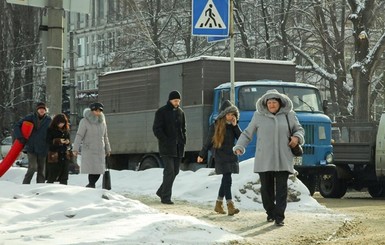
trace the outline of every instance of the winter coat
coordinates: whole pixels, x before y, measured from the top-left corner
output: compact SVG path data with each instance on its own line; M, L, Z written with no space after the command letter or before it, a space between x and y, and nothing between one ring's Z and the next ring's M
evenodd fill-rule
M157 137L159 146L159 152L160 156L179 157L181 158L184 157L184 150L186 142L186 124L185 115L183 111L180 107L174 108L170 102L168 101L166 105L158 109L156 112L153 125L153 134Z
M66 139L70 140L70 135L68 131L64 131L54 128L48 128L47 135L47 143L49 146L49 151L56 152L60 153L59 154L59 161L63 163L66 159L66 152L69 148L71 144L63 144L61 143L61 139L67 140Z
M80 121L79 125L74 142L73 151L79 152L81 147L81 154L82 158L81 165L81 173L92 174L103 174L105 170L105 158L107 153L111 152L111 151L104 114L103 113L98 117L95 116L89 108L86 108L83 113L84 118Z
M215 170L216 174L235 173L239 173L239 163L238 158L233 152L233 148L235 144L235 140L238 139L241 134L241 131L238 125L234 126L231 124L227 124L226 127L225 136L222 144L220 148L213 147L212 139L214 135L215 131L215 127L216 123L214 123L210 126L208 135L202 148L199 154L200 158L204 158L207 154L210 149L215 160ZM238 121L239 118L239 112L237 108L228 101L225 101L222 105L218 116L216 120L218 120L226 116L227 113L234 113Z
M292 110L293 106L291 100L285 95L280 93L274 89L266 92L256 103L257 110L254 114L251 121L247 127L242 133L233 150L241 150L244 154L245 148L252 139L254 134L257 133L257 138L254 167L254 172L281 171L287 171L294 174L293 159L293 155L288 144L290 135L286 118L287 114L293 136L298 136L300 145L304 143L304 131L299 122L294 111ZM280 98L282 102L280 109L275 115L269 112L267 108L267 100L272 98Z
M35 154L41 156L46 156L48 153L48 145L46 140L47 136L47 130L52 120L50 116L45 115L40 119L37 113L33 113L26 116L15 124L14 131L14 137L17 139L23 138L22 137L21 127L24 121L28 121L33 123L34 127L32 132L25 146L24 150L31 154Z

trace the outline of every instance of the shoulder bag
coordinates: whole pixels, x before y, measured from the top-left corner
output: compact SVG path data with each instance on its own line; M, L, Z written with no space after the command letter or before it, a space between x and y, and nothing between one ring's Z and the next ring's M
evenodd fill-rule
M303 155L303 150L302 146L298 143L295 147L291 148L291 151L294 156L298 157ZM288 118L288 116L286 113L286 118L288 126L289 131L291 136L292 136L292 132L290 126ZM291 138L289 138L289 143L291 140Z

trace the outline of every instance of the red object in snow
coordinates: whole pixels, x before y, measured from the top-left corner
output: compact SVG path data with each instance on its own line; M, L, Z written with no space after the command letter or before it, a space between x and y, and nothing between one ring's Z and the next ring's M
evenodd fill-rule
M0 177L2 177L5 172L10 168L17 158L24 147L24 145L20 141L16 139L13 144L10 150L0 164ZM33 128L33 123L28 121L24 121L21 127L21 131L24 138L27 139L29 138L32 132Z

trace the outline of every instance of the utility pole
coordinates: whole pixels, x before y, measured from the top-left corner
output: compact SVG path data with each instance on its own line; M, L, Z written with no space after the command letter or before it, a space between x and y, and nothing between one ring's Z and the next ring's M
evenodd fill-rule
M74 57L74 44L73 46L74 40L74 33L70 32L69 54L70 70L70 116L71 128L75 128L76 126L77 113L75 107L75 100L76 102L75 94L75 90L76 86L75 81L75 76Z
M64 13L63 4L63 0L49 0L48 3L48 32L47 55L47 70L46 93L47 107L49 108L52 115L58 114L62 112L62 87L63 65L63 19Z

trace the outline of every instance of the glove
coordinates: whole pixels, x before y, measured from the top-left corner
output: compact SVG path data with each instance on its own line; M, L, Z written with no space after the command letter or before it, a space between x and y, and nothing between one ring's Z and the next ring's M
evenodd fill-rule
M21 137L17 139L21 144L25 145L28 141L28 140L23 137Z

